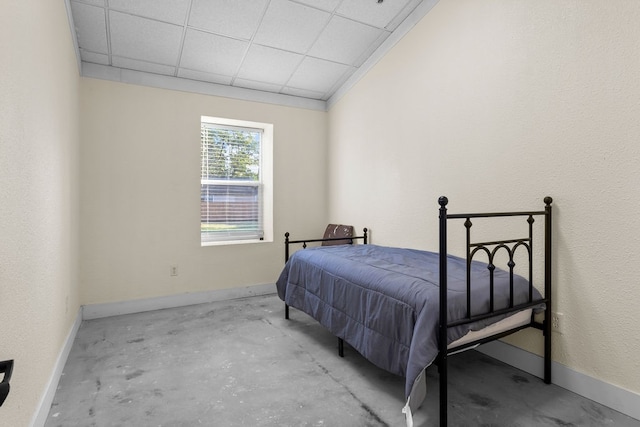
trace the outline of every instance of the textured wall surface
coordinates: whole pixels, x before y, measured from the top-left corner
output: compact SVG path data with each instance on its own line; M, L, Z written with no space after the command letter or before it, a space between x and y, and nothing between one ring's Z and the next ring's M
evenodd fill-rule
M331 109L329 118L330 220L371 227L373 242L437 250L437 199L441 195L449 196L451 212L540 209L545 195L554 196L554 251L555 310L564 314L564 334L554 334L554 359L574 370L640 393L640 338L638 334L640 289L636 261L640 254L640 228L638 224L640 176L640 50L640 3L629 1L551 1L523 2L443 0L375 66L350 92ZM512 342L537 352L542 348L538 332L522 334Z
M270 283L274 283L284 263L284 233L321 235L326 225L326 113L124 84L84 78L81 84L81 135L83 143L81 151L81 284L83 304L111 302ZM200 119L202 115L274 124L274 242L200 247ZM170 276L170 265L178 265L178 276Z
M4 3L0 15L0 177L0 340L0 360L15 359L10 395L0 410L0 424L4 426L28 426L51 374L54 364L79 309L77 272L78 248L78 70L65 9L63 1L29 1Z
M327 114L318 112L79 78L63 1L14 2L0 14L0 321L5 328L0 336L0 360L16 358L11 394L2 409L2 425L27 426L49 379L63 342L82 303L110 302L273 282L283 265L281 235L287 230L296 235L321 233L327 221L371 227L373 243L436 249L438 195L448 195L452 211L539 208L544 195L555 197L554 273L556 310L564 314L563 334L554 334L554 359L572 369L640 394L640 338L637 333L640 290L635 262L639 255L640 165L640 50L640 4L634 1L499 1L443 0ZM200 248L198 226L199 115L217 116L275 123L274 162L274 243ZM541 349L539 335L526 333L511 341L535 352ZM171 278L168 266L178 264L179 275Z

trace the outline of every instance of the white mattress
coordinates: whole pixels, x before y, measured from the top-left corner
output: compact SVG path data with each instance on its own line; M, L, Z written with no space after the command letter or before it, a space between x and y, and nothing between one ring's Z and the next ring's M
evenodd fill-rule
M471 331L462 337L448 345L448 349L450 350L470 342L494 335L512 329L529 324L531 321L532 309L526 309L488 326L483 329L475 331Z

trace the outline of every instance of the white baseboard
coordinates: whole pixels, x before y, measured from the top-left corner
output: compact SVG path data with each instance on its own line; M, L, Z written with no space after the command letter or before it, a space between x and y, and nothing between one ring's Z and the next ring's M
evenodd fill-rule
M30 427L40 427L45 425L55 394L61 376L76 336L82 321L82 308L80 308L73 324L65 340L62 348L54 365L53 371L42 395L31 421Z
M219 301L235 299L245 297L272 294L276 292L275 284L271 283L269 284L259 285L237 288L180 294L161 297L133 300L109 303L91 304L83 306L83 319L88 320L125 314L129 314L162 309Z
M640 420L640 394L613 385L573 370L568 367L557 362L552 362L552 383L636 419ZM501 341L493 341L478 347L477 350L487 355L538 377L543 378L543 361L542 357Z

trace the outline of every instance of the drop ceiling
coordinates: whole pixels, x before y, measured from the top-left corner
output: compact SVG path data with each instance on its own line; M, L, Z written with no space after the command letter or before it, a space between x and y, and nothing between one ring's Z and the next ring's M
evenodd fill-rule
M82 75L92 77L268 102L323 109L347 90L430 9L438 0L273 0L66 0Z

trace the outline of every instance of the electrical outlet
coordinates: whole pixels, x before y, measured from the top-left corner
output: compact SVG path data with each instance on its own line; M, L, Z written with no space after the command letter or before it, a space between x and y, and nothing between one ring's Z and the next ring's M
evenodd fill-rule
M177 276L178 274L178 266L176 265L171 265L170 268L170 275L173 276Z
M562 313L554 312L551 315L551 327L553 332L558 332L556 333L562 334L564 330L564 316Z

